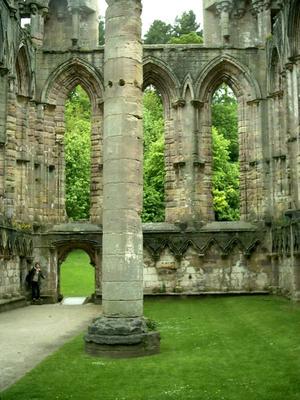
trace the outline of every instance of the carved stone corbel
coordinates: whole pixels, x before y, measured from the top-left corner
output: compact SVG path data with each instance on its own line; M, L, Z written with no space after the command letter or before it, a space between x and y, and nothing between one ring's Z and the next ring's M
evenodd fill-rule
M216 5L216 9L217 11L220 16L221 24L221 32L222 38L224 38L227 42L230 37L229 21L230 15L233 9L233 0L217 0Z

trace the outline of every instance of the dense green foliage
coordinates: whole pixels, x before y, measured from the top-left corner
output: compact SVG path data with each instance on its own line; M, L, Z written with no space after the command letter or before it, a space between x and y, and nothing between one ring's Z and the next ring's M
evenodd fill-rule
M216 221L231 221L239 219L239 163L230 161L230 153L229 149L230 145L230 141L224 138L224 136L218 132L216 128L212 128L213 148L213 201Z
M213 97L212 106L212 118L213 124L216 128L220 134L230 141L229 146L229 150L230 160L234 162L238 161L239 155L238 131L237 112L237 102L236 98L230 88L226 84L222 84L220 88L216 91Z
M172 36L172 26L160 20L154 20L145 36L144 37L144 43L147 44L163 44L168 43L168 42Z
M90 178L91 142L90 138L91 132L91 125L90 118L91 110L89 98L84 90L79 85L70 93L69 98L66 103L65 112L65 122L66 126L65 137L65 156L66 178L66 211L69 218L74 220L89 219L90 201Z
M9 389L1 394L1 400L100 400L247 400L300 400L300 349L299 342L300 320L300 306L285 299L268 296L252 296L232 297L173 299L154 299L145 301L145 315L156 321L161 335L161 353L154 356L129 359L112 359L91 357L84 352L83 333L49 357Z
M155 20L151 25L147 33L145 34L144 41L145 44L160 44L165 43L178 44L199 43L203 43L202 32L198 30L200 26L197 22L195 13L191 10L183 13L181 16L176 17L174 25L168 24L160 20Z
M165 168L164 163L164 127L163 108L161 99L157 92L151 89L147 89L144 94L144 108L143 112L144 124L144 194L142 218L143 222L160 222L164 221L165 210L164 195Z
M189 32L191 33L183 34L180 36L171 38L168 43L173 44L201 44L203 43L203 39L201 35L200 37L196 32Z
M239 152L238 135L237 112L237 103L236 99L231 91L224 83L215 93L212 103L212 122L214 127L212 131L213 145L213 196L214 208L216 220L223 221L228 221L239 220L239 205L240 201L239 182L239 165L238 158Z
M90 260L88 255L84 251L80 250L75 250L70 253L65 261L61 264L60 269L60 292L64 297L81 296L90 296L94 292L95 284L95 273L94 269L90 264Z

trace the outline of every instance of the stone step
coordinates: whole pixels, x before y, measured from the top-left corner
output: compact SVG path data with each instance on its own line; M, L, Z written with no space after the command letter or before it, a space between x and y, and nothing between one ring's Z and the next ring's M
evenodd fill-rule
M61 303L63 305L82 305L86 303L87 297L67 297L63 299Z

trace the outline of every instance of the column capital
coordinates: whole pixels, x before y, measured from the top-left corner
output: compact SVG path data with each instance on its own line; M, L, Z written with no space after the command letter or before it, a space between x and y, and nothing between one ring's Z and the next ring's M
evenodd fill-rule
M204 102L198 99L194 99L190 101L192 102L191 103L194 108L199 109L203 108L204 104Z
M232 11L233 7L233 1L231 0L217 0L216 5L216 9L219 14L221 14L223 12L230 13Z
M241 0L237 2L233 11L233 16L236 18L241 18L245 15L246 9L246 0Z
M271 4L271 0L252 0L252 12L255 16L256 15L260 13L269 8Z
M185 99L181 98L179 98L173 102L172 103L172 107L175 109L179 108L183 108L186 104L186 103Z

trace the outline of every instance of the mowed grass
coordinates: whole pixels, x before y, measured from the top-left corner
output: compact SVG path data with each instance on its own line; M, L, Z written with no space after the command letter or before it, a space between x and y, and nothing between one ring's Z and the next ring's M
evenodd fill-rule
M60 273L61 294L65 297L80 296L86 296L90 295L94 292L95 288L95 281L94 268L90 264L90 260L88 255L84 251L80 250L74 250L69 254L67 258L61 266Z
M157 321L161 337L161 354L143 358L116 360L90 357L84 353L83 335L78 336L44 361L12 387L1 395L1 400L86 400L251 400L293 400L300 399L300 307L283 298L246 296L242 297L198 298L176 299L153 299L145 301L145 315Z

